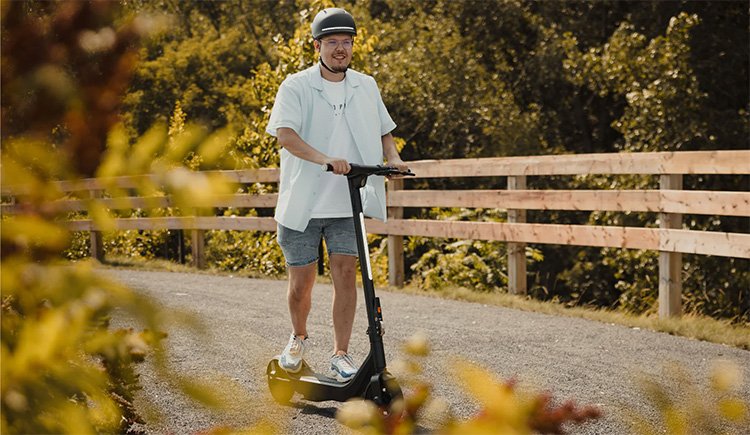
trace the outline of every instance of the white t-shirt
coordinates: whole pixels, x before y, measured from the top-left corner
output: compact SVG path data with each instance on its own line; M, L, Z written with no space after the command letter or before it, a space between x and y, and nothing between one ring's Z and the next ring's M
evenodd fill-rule
M355 141L345 117L346 103L346 81L332 82L323 79L323 91L325 99L331 104L333 111L333 117L330 140L325 149L321 150L326 155L345 159L351 163L363 163L356 146ZM346 177L327 172L322 175L319 181L319 187L314 191L315 199L311 215L312 218L329 218L352 217L352 210Z

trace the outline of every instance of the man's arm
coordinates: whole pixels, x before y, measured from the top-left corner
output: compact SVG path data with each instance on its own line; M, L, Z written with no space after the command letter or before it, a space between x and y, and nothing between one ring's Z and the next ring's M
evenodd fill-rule
M282 127L277 129L276 136L280 145L292 154L298 158L322 165L327 164L332 165L334 174L347 174L351 169L349 164L346 160L338 158L333 158L326 155L317 150L305 142L292 128Z
M395 144L395 141L391 133L389 133L381 137L383 152L387 162L391 166L395 166L400 170L405 171L408 169L408 165L401 159Z

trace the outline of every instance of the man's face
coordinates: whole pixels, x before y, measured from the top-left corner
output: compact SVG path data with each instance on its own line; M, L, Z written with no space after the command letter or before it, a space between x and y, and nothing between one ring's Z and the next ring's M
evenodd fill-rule
M320 41L315 41L315 47L319 52L324 63L332 70L336 72L345 72L349 65L352 59L352 55L353 39L351 35L343 34L335 34L323 37Z

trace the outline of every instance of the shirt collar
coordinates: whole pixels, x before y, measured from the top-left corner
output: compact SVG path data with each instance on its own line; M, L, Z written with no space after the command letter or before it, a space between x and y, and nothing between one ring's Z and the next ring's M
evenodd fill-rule
M309 71L311 78L311 83L314 88L321 91L323 90L323 78L320 72L320 70L322 67L319 62L309 69ZM356 74L352 74L353 70L350 69L346 76L347 88L355 88L359 86L359 78Z

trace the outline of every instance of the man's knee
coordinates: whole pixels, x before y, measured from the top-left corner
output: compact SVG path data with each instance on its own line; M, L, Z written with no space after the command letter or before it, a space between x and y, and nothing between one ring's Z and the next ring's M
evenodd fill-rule
M356 275L356 257L345 255L331 255L331 267L332 273L336 274L349 275Z
M288 287L290 296L298 300L302 300L309 299L315 282L315 267L313 265L294 269L290 268L289 273L289 285Z

